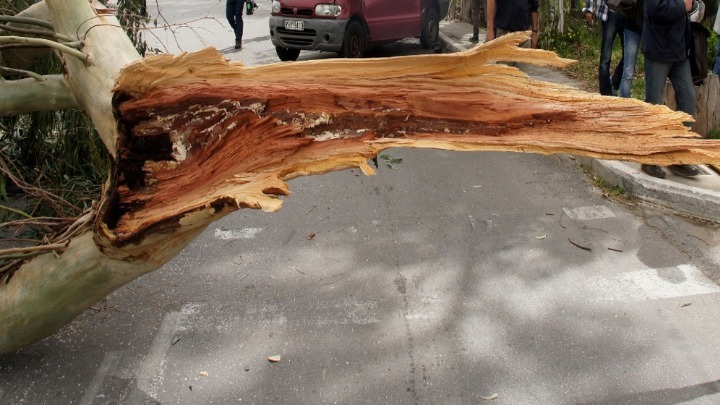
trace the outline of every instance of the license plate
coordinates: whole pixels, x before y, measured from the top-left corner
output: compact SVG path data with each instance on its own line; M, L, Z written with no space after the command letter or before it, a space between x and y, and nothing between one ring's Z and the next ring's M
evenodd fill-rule
M303 31L304 29L304 21L296 20L287 20L283 23L285 23L285 29L289 30L298 31Z

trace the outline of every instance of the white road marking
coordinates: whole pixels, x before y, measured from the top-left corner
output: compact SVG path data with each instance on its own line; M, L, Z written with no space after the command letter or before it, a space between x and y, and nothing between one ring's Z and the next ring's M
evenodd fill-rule
M263 229L261 228L246 228L234 230L223 229L221 228L216 228L214 234L215 239L226 240L251 239L258 235Z
M120 357L120 353L112 351L105 354L105 355L101 364L79 403L81 405L92 405L94 402L104 382L107 375L113 373L117 367L118 362Z
M625 301L639 301L674 298L712 293L720 293L720 286L709 279L698 269L692 265L681 265L674 267L643 270L624 273L605 278L598 277L590 281L590 287L600 293L600 300Z
M157 388L162 379L161 372L163 368L167 352L171 346L173 337L182 323L183 312L170 312L164 318L157 334L149 350L148 354L145 358L137 371L136 376L139 388L152 398L157 399Z
M563 210L571 219L580 221L587 220L609 218L615 217L615 215L610 209L605 206L587 206L571 209L567 208L563 208Z

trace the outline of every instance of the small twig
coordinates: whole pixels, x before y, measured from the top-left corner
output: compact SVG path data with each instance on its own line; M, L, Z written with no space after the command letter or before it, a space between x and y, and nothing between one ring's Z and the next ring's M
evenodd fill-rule
M599 228L589 227L587 226L583 226L583 229L590 230L598 230L609 234L610 232L606 230Z
M710 246L706 241L701 238L695 235L689 234L687 235L694 238L695 238L701 241L702 242L706 244L704 245Z
M38 81L42 82L48 80L40 74L30 71L24 70L4 67L0 67L0 74L14 74L26 77L31 77Z
M0 22L13 23L24 24L29 25L33 25L49 29L50 30L55 30L50 22L44 20L26 17L21 17L4 15L0 15Z
M10 32L14 32L22 34L31 35L35 35L42 36L62 41L70 42L75 40L67 35L57 33L50 31L45 30L31 29L16 27L3 24L0 24L0 29Z
M307 274L303 272L296 268L294 268L294 270L304 275Z
M86 63L90 63L90 56L83 53L75 49L52 40L37 38L30 38L15 36L0 36L0 43L13 43L37 45L51 48L79 59Z
M29 219L34 219L32 216L20 210L19 210L9 207L2 205L0 205L0 210L3 210L11 212L19 215L24 216Z
M18 253L27 253L41 251L60 249L64 249L66 246L66 244L53 244L49 245L43 245L30 247L20 248L13 248L0 250L0 257L6 255L10 255Z
M30 196L40 199L47 199L54 205L56 210L60 211L59 207L62 205L78 213L82 213L84 211L63 198L50 192L33 186L27 183L13 174L5 161L0 156L0 173L4 174L7 178L15 184L24 192Z
M568 237L568 240L572 245L577 247L583 250L588 251L592 251L592 249L588 247L580 245L574 242Z
M39 252L33 252L14 254L6 255L2 255L0 252L0 260L9 260L22 259L26 259L31 257L38 256L45 253L46 252L42 252L38 251Z
M609 247L607 249L612 251L619 252L624 252L623 250Z
M3 238L0 242L1 243L38 243L38 239L22 238Z

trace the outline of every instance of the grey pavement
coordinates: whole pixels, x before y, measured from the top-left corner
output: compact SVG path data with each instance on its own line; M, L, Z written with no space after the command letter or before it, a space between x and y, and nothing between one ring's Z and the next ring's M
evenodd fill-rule
M603 160L584 157L578 157L578 162L591 173L610 187L619 187L632 196L641 200L670 209L678 213L700 219L720 222L720 175L709 166L703 165L699 167L702 174L694 178L686 178L674 175L668 171L666 179L658 179L647 175L641 171L640 163ZM446 19L440 23L440 37L444 50L452 52L467 50L476 45L468 40L472 34L472 24ZM531 77L548 81L559 82L581 87L577 81L557 69L532 66L527 72ZM480 43L484 42L485 32L480 29Z

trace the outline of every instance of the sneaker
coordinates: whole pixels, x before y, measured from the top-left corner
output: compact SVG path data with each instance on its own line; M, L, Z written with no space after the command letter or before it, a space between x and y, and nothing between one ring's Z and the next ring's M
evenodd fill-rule
M653 177L660 178L664 178L666 177L666 173L664 172L660 166L654 165L650 165L642 164L641 166L641 170L648 175Z
M473 35L469 40L470 42L477 43L479 42L479 36L475 35Z
M696 176L700 174L700 172L695 166L691 165L683 164L678 165L671 165L667 167L672 173L678 176L687 177L692 177Z

